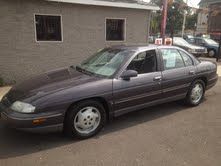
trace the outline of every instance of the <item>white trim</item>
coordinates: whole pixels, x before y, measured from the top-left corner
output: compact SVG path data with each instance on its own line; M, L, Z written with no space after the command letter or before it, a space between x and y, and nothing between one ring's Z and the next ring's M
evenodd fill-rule
M144 4L135 3L119 2L114 1L114 2L109 1L93 0L47 0L45 1L56 2L70 3L75 4L87 5L102 6L113 7L122 8L128 8L135 9L152 10L160 10L160 8L158 6L149 4L148 3Z
M105 42L126 42L126 22L127 24L126 18L122 18L112 17L105 17ZM107 19L118 20L124 20L124 40L107 40L106 37L106 23Z
M48 42L55 43L63 43L63 22L62 15L60 14L47 14L49 13L45 14L39 13L34 13L34 24L35 38L35 42L38 43L50 43ZM35 17L36 15L49 16L60 16L60 20L61 32L61 41L38 41L37 38L36 25L36 21Z

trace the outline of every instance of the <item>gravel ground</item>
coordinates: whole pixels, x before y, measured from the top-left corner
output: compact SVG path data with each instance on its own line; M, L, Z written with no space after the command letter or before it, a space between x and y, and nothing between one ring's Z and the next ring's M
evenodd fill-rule
M177 104L176 102L169 103L152 107L117 118L111 123L107 125L101 133L93 138L81 141L77 140L73 140L63 137L61 133L39 134L28 133L7 129L0 125L0 166L28 166L32 165L41 166L87 166L142 166L196 166L220 166L221 162L221 86L221 76L216 86L210 90L206 92L206 96L204 102L197 107L192 108Z

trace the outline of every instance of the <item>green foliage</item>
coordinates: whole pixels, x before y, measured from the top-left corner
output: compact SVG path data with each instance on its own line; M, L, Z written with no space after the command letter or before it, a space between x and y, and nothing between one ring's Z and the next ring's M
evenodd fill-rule
M152 17L150 23L150 34L155 34L159 32L160 32L160 25L161 19L161 15L158 11L157 13L152 13Z
M187 18L186 23L186 29L193 30L197 29L196 28L197 18L197 14L195 13L196 14L188 15L187 16L186 20Z
M168 6L167 21L167 23L166 32L171 34L172 36L175 32L176 33L182 29L183 20L184 14L185 9L183 4L184 4L183 0L178 0L181 2L172 3L172 4Z
M172 35L182 30L182 26L183 22L184 12L191 13L190 10L183 0L174 0L173 3L168 3L167 20L166 33ZM152 14L152 17L150 25L150 32L153 34L157 34L155 33L160 32L161 21L162 17L161 11L159 11L157 12ZM197 15L195 14L193 15L187 15L186 29L190 29L193 30L197 19ZM151 3L158 5L160 7L162 7L162 0L151 0Z
M4 85L4 81L3 78L0 77L0 86L3 86Z

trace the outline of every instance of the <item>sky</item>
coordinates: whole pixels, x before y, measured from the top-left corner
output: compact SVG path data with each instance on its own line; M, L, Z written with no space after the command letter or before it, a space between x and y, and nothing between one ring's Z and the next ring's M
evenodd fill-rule
M197 8L200 1L201 0L188 0L188 5L192 7L196 7Z
M188 5L192 7L198 8L198 3L202 0L184 0L185 2L188 1ZM148 2L151 0L142 0Z

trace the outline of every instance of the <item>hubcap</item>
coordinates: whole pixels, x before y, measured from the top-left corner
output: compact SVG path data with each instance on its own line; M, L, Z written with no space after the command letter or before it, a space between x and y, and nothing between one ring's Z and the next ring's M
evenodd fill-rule
M198 103L201 99L203 95L203 86L202 85L198 83L197 85L196 83L192 90L191 95L191 99L193 103Z
M209 57L213 57L215 54L216 53L212 50L210 50L209 53Z
M89 106L82 109L78 112L74 119L74 126L77 131L82 134L88 134L92 132L97 129L98 126L100 122L101 118L101 116L99 110L97 108Z

